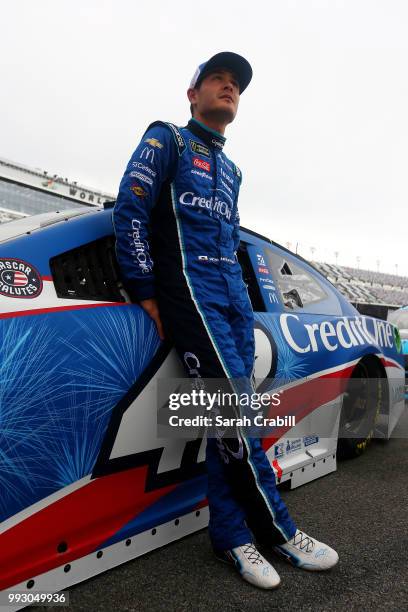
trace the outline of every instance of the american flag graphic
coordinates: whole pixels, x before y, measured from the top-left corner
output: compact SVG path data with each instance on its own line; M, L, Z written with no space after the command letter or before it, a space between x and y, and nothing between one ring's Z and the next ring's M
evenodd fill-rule
M21 286L25 286L28 282L28 277L23 272L19 272L15 271L10 273L11 278L11 282L10 284L17 287Z

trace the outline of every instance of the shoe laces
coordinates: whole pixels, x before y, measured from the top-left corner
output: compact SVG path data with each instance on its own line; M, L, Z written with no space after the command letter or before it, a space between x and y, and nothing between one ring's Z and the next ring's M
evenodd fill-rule
M293 545L297 547L302 551L308 553L312 552L315 544L313 539L309 537L301 531L297 531L292 540Z
M263 562L262 558L260 554L253 543L249 543L242 546L243 553L249 562L253 564L262 564Z

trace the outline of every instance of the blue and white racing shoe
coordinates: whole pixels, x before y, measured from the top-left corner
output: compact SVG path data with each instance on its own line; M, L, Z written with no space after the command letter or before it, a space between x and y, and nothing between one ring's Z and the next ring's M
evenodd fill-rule
M294 536L286 543L273 547L274 551L297 567L311 571L321 571L330 569L336 565L339 559L337 552L328 546L312 538L298 529Z
M265 589L273 589L279 586L280 582L280 578L278 574L271 564L260 554L253 543L248 543L223 552L215 552L217 558L223 561L234 565L239 572L243 579L257 587Z

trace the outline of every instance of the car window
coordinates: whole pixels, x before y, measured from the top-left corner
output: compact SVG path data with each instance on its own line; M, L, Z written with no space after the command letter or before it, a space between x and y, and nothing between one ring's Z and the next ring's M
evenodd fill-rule
M341 304L335 292L326 281L320 280L317 273L315 274L293 256L280 249L273 250L269 248L265 250L268 265L279 291L282 302L287 310L300 310L310 313L336 315L342 314Z
M50 269L58 298L82 300L124 302L124 299L120 291L120 273L117 265L115 251L115 242L112 236L107 236L58 255L50 259Z
M399 330L408 330L408 310L398 310L393 312L388 315L388 321L397 326Z

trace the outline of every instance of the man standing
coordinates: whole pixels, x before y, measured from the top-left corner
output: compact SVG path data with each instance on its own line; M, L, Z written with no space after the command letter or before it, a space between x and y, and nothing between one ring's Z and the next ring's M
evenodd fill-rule
M253 313L236 254L239 246L239 218L237 204L242 172L223 154L225 128L235 118L240 97L252 78L252 68L242 56L222 51L198 67L187 92L193 117L183 129L161 121L151 124L131 158L121 183L113 214L118 261L131 298L139 303L156 323L159 335L173 342L189 375L233 381L237 379L250 381L254 365ZM216 556L235 565L245 580L261 588L275 588L281 582L277 572L257 550L254 542L277 552L299 567L311 570L327 569L337 564L338 556L333 549L313 539L297 529L277 491L274 473L259 441L239 432L236 439L209 438L207 444L208 499L210 514L209 533Z

